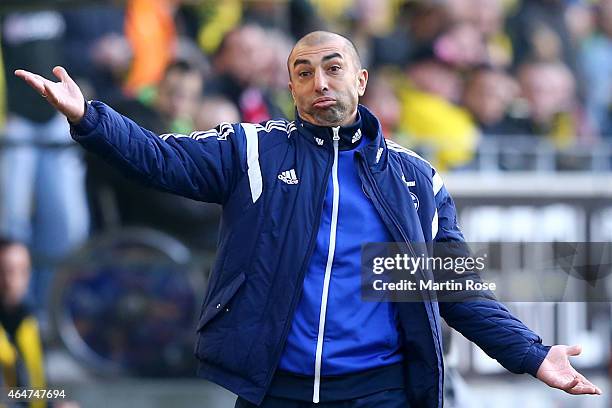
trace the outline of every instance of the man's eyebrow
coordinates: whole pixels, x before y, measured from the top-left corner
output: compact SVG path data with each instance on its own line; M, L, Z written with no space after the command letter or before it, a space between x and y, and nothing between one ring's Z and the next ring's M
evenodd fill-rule
M311 65L310 61L305 59L296 59L293 64L294 68L299 65L302 64Z
M342 55L339 53L334 53L327 55L322 58L322 62L324 62L332 59L337 58L343 59Z
M337 58L343 59L342 55L339 53L334 53L327 55L322 58L322 62L325 62L332 59ZM312 65L310 61L306 59L296 59L294 62L293 66L294 68L299 65L302 64L308 65Z

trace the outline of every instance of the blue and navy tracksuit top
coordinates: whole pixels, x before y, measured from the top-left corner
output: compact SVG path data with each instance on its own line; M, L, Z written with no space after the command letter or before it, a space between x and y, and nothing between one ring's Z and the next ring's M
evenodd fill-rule
M318 342L322 342L320 376L354 373L399 362L402 358L397 321L393 304L386 302L363 302L360 297L361 244L367 242L393 242L392 238L370 200L366 196L361 185L355 160L355 148L362 144L361 122L359 118L354 125L338 129L346 137L346 142L338 151L337 169L333 168L329 176L315 248L305 276L302 297L299 302L280 362L279 368L294 373L313 376L318 369L317 362ZM330 267L329 283L326 289L325 280L331 250ZM338 198L337 212L334 203L335 194Z
M510 313L489 291L465 301L438 303L429 291L420 292L421 301L371 305L358 303L359 293L352 289L359 279L359 271L350 272L359 265L357 241L392 240L409 248L439 242L464 242L464 238L457 224L454 203L435 168L413 152L383 137L378 119L363 106L359 106L358 130L314 126L300 119L234 124L224 123L208 131L198 131L188 135L172 134L158 135L143 128L99 101L88 103L84 118L70 129L74 139L90 151L102 157L127 176L158 189L202 201L218 203L223 207L217 254L198 321L195 354L199 360L198 375L224 387L256 405L264 399L280 371L312 376L311 393L313 403L328 399L325 383L341 374L372 367L400 367L405 393L410 406L427 408L442 407L443 372L441 318L512 372L535 374L550 348L542 345L541 339ZM422 279L434 279L430 270L417 270ZM362 141L353 140L360 133ZM476 278L465 273L462 278Z

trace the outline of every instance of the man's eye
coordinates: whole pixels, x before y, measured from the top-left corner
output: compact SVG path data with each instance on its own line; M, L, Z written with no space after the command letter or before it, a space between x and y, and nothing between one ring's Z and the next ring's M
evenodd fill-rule
M304 78L309 76L310 74L310 72L306 71L303 71L299 72L298 76Z
M341 70L340 66L336 65L332 66L328 69L332 72L337 72Z

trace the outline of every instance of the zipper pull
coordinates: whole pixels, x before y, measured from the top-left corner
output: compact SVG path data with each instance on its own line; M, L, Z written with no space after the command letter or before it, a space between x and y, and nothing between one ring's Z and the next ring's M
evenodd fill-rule
M336 126L338 127L332 127L333 135L333 140L335 141L339 141L340 139L339 132L340 126Z

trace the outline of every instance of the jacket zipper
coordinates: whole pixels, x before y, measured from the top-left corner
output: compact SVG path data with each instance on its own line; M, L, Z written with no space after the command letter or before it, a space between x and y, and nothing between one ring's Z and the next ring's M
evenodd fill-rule
M317 344L315 356L315 364L313 394L313 403L318 403L320 399L320 390L321 368L326 315L329 287L336 243L336 235L339 200L338 161L338 155L339 127L332 127L334 156L332 168L333 197L332 202L332 212L329 244L327 261L324 278L319 321Z
M305 273L309 265L317 240L317 233L320 225L324 204L324 199L328 184L328 175L330 174L333 163L332 161L331 166L328 162L326 169L323 185L317 201L317 210L316 227L309 243L309 245L304 262L299 273L298 282L300 282L299 289L294 295L291 302L289 316L293 316L303 289L303 282ZM281 338L281 344L284 344L288 336L291 324L287 323L284 328ZM273 369L268 372L265 383L266 384L265 389L267 390L272 380L275 370ZM279 347L274 359L275 362L273 367L277 367L282 353L282 347Z
M361 160L360 160L368 181L378 203L377 209L381 207L383 213L387 215L400 235L403 241L406 243L412 257L417 257L406 235L400 225L395 218L391 211L386 205L386 201L382 198L382 194L379 190L373 178L373 176L369 168L365 159L360 152L357 152ZM436 342L440 355L442 352L442 346L438 338ZM428 292L427 297L430 304L433 302ZM433 321L436 326L436 330L440 331L435 320Z

